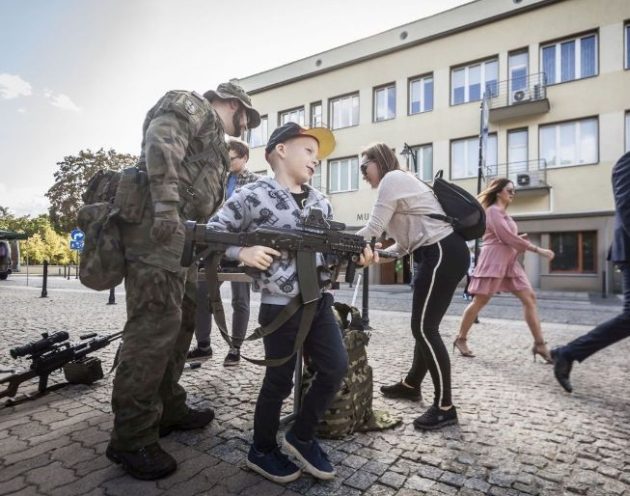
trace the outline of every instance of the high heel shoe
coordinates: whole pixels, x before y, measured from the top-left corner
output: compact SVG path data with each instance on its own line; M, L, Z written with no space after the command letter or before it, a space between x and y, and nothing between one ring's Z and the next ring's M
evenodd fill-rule
M541 342L535 342L532 348L533 360L535 363L536 359L536 355L539 355L547 364L551 364L553 361L549 350L547 346L547 341Z
M473 357L475 356L472 351L468 348L467 343L467 338L462 338L458 336L453 343L453 354L456 348L457 348L461 355L465 357Z

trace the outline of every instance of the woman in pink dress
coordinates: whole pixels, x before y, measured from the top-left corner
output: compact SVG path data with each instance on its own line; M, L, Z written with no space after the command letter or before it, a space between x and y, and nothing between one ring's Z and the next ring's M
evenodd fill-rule
M458 349L463 356L474 357L467 345L467 337L472 325L481 310L497 292L510 292L519 298L523 305L524 316L534 339L532 351L534 358L539 354L546 362L551 362L549 350L543 336L537 310L536 297L523 268L518 260L519 254L529 250L552 260L555 256L554 252L534 245L525 239L527 234L519 235L516 223L506 212L515 195L514 184L507 178L497 178L492 181L487 189L478 196L479 200L486 210L486 231L483 238L483 244L478 263L473 273L468 290L474 297L472 302L464 311L458 335L454 342L454 348Z

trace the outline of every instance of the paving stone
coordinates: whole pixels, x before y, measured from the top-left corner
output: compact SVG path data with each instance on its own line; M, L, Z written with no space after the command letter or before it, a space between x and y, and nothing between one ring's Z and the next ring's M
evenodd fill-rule
M421 491L427 491L435 485L435 481L428 479L423 478L416 475L412 475L405 481L405 487L411 489Z
M344 481L344 484L357 489L364 491L370 487L378 478L378 476L374 474L360 470L352 475Z
M400 489L403 485L407 477L396 472L388 471L380 477L379 481L386 485L396 489Z
M27 485L26 480L24 476L18 476L4 482L0 482L0 495L11 494L9 493L14 493L26 487Z
M60 486L67 484L76 480L76 477L73 471L64 467L61 463L57 461L43 467L34 469L28 472L26 478L29 483L37 485L39 491L45 493L54 488Z

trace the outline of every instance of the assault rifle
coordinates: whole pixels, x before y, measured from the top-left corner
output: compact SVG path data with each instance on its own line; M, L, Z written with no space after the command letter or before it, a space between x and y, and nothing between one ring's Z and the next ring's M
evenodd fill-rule
M298 224L298 229L292 229L269 227L261 227L252 231L235 233L215 230L208 225L187 221L185 227L185 242L181 262L182 266L189 267L193 261L206 257L209 253L225 251L228 246L238 246L249 247L258 245L280 250L300 252L318 252L328 255L333 255L346 262L345 282L353 283L356 270L356 265L365 247L370 243L374 249L373 243L367 242L362 236L341 232L347 227L343 223L326 219L320 209L312 209ZM375 250L383 257L392 258L398 256L381 250Z
M8 387L0 393L0 398L16 396L19 385L35 377L39 377L38 393L43 394L48 388L48 379L50 374L56 370L63 368L66 380L70 383L90 384L103 377L100 359L88 356L89 354L108 345L112 342L122 337L122 331L109 336L99 336L93 332L79 337L81 341L75 344L68 342L69 334L63 330L49 335L43 332L42 339L9 350L11 357L15 359L28 356L31 361L30 369L0 379L0 384L8 383Z

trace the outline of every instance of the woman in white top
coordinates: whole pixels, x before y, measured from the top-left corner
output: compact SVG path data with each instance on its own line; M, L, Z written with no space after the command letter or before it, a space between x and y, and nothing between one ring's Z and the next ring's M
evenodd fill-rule
M457 414L451 400L451 376L449 356L439 332L439 326L459 282L465 275L469 265L469 250L463 238L446 222L431 218L428 214L445 214L431 188L407 172L401 170L397 159L390 147L383 143L377 143L363 150L360 168L364 178L373 188L377 188L377 199L367 225L357 233L368 239L381 236L386 230L387 237L395 239L395 244L387 249L403 256L411 253L417 268L414 278L414 286L411 328L415 341L413 363L404 380L391 386L383 386L381 390L385 396L420 401L420 385L427 372L431 375L435 393L434 403L425 413L414 421L415 428L422 430L434 429L457 423ZM380 263L392 261L381 258Z

